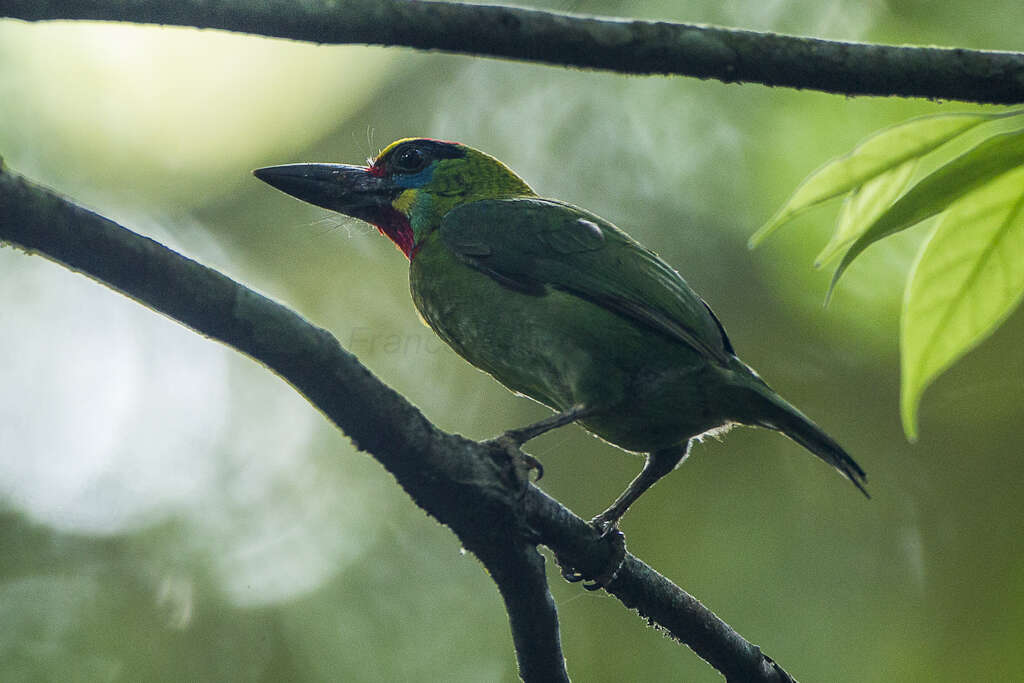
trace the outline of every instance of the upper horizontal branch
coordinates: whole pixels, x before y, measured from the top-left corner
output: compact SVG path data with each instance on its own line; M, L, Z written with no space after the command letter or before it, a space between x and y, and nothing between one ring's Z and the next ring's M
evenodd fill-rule
M1002 104L1024 103L1024 53L862 44L677 23L582 17L522 8L398 0L349 0L343 4L326 0L223 0L213 3L201 0L5 0L0 16L30 20L84 19L163 24L212 28L328 44L352 43L400 46L638 74L666 74L809 89L848 95L891 95Z

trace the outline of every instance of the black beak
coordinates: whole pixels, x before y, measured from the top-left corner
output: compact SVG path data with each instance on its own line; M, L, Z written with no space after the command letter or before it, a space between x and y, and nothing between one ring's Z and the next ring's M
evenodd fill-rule
M365 167L338 164L309 164L291 164L261 168L252 172L257 178L284 192L309 203L364 220L372 219L383 207L387 207L401 190L384 178L373 174Z

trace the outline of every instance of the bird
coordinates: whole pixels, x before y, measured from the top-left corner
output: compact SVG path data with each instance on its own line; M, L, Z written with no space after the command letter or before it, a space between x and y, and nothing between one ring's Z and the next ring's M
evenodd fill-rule
M767 385L755 371L738 358L721 322L708 305L667 262L607 220L569 203L541 197L503 162L466 144L429 138L404 138L389 145L365 166L330 163L295 163L255 169L255 177L300 200L370 223L408 258L411 297L424 322L461 357L511 390L549 407L555 414L535 423L505 432L498 440L513 450L549 430L573 423L623 450L647 455L644 466L619 497L590 522L600 531L615 530L624 513L644 492L684 461L694 441L741 424L779 431L833 467L868 497L865 472L835 440Z

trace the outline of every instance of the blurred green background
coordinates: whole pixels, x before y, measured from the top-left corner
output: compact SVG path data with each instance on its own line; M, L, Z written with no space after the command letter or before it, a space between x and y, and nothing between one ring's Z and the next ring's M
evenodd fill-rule
M850 269L828 310L821 306L829 274L809 267L828 235L834 208L814 213L751 253L744 242L808 173L876 129L918 114L970 109L955 103L858 98L677 78L638 78L383 48L314 46L206 31L78 23L38 24L0 21L0 154L9 166L276 299L330 330L369 367L445 429L482 439L546 414L459 360L420 323L409 300L405 259L371 227L294 201L253 179L252 167L300 161L362 161L396 138L422 135L463 141L496 155L544 194L585 206L626 229L675 265L720 315L741 356L848 448L869 473L870 503L823 464L777 434L745 429L697 446L688 462L635 505L622 524L632 551L688 590L802 681L1014 681L1024 667L1024 496L1020 496L1024 316L1020 313L931 387L922 401L920 442L907 445L898 422L897 316L906 271L923 232L919 228L875 246ZM517 677L506 619L495 587L455 538L416 508L372 459L359 453L292 389L263 368L78 275L13 249L0 249L0 679L7 681L351 680L510 681ZM556 9L719 24L845 39L1021 50L1019 0L967 3L905 2L702 2L547 3ZM587 593L551 574L569 669L576 681L719 680L715 671L602 593ZM602 510L642 464L571 426L530 444L547 469L542 487L586 518Z

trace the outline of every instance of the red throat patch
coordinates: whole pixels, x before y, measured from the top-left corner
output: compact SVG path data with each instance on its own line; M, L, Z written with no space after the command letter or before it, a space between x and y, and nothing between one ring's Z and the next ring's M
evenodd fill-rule
M380 232L391 240L410 261L415 254L413 230L406 216L393 208L388 207L381 210L380 214L373 222Z

